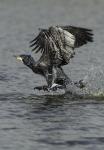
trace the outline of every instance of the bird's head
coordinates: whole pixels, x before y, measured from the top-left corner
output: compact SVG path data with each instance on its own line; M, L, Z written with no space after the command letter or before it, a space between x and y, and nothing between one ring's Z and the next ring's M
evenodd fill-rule
M31 68L33 65L34 63L35 65L35 62L32 56L31 55L27 55L23 54L22 55L16 56L16 59L23 62L25 65Z

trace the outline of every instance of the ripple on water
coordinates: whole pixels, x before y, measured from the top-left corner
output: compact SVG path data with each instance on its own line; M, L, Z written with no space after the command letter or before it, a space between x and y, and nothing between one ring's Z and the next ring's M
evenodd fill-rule
M104 0L86 0L88 1L80 0L75 0L71 1L65 0L46 0L42 1L38 0L15 0L3 1L0 1L0 150L70 150L104 150L104 98L103 94L104 84L104 79L101 64L104 64L104 48L103 50L104 40ZM89 98L89 95L83 97L83 92L79 95L69 93L57 96L49 95L40 95L36 96L33 90L34 86L44 83L39 76L34 75L31 71L13 58L13 54L30 53L28 46L28 41L31 40L33 32L37 32L38 27L44 28L52 25L61 24L65 25L71 23L74 25L81 26L94 29L95 38L93 43L77 50L76 58L71 61L68 69L64 69L70 76L69 71L75 80L82 79L84 75L85 82L88 82L88 91L94 93ZM98 64L101 68L89 69L91 65L98 66ZM33 54L37 60L37 55ZM86 75L87 70L88 74Z

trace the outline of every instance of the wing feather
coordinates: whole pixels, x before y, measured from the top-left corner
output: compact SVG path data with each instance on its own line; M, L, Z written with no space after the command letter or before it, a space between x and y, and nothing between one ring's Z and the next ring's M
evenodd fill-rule
M48 29L41 29L41 30L37 37L30 41L30 47L34 48L31 50L37 52L35 53L41 52L43 56L44 55L49 55L51 60L52 60L53 64L59 65L63 65L68 64L70 60L73 56L75 53L74 48L76 48L88 43L89 42L93 42L93 34L91 29L82 28L78 27L68 26L54 26L56 27L51 27Z
M78 47L82 46L83 45L88 43L89 42L93 42L93 34L91 29L84 28L71 26L61 26L62 29L67 31L74 35L76 39L75 42L75 48Z

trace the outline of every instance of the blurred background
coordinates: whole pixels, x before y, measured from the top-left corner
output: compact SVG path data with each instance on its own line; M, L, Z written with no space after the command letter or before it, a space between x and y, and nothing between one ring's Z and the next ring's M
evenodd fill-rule
M35 96L33 88L39 85L43 85L45 82L43 78L33 73L25 66L21 62L17 62L13 55L24 54L32 54L36 61L40 56L32 53L28 43L38 34L38 28L47 28L52 25L71 25L93 29L94 35L94 42L77 49L75 57L71 60L70 64L64 67L65 71L72 80L76 81L85 78L91 83L91 89L95 88L104 90L104 71L103 73L104 65L104 0L34 0L0 0L0 150L70 150L104 150L104 96L99 99L93 98L88 98L86 99L78 97L74 98L70 95L56 96Z
M19 62L14 59L13 55L18 54L25 54L23 53L31 54L31 50L29 47L29 41L33 39L38 33L38 28L46 28L52 25L70 25L84 27L93 29L94 35L94 43L90 43L76 50L76 54L74 58L69 65L65 66L65 69L68 75L74 80L78 80L84 77L87 71L93 66L103 66L104 64L103 58L104 56L103 44L104 38L104 32L103 28L104 20L104 0L89 0L85 1L81 0L43 0L45 1L37 0L17 0L19 1L13 0L0 0L0 65L0 92L6 92L19 91L24 90L24 92L28 92L27 84L31 88L29 92L33 89L34 85L38 84L41 79L42 85L45 80L38 76L39 75L34 75L31 71ZM33 53L32 53L36 60L40 57Z

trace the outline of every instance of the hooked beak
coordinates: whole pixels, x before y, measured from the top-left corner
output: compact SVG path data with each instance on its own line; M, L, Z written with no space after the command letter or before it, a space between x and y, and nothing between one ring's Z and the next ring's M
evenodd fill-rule
M16 56L14 55L15 58L20 61L23 61L21 56Z

